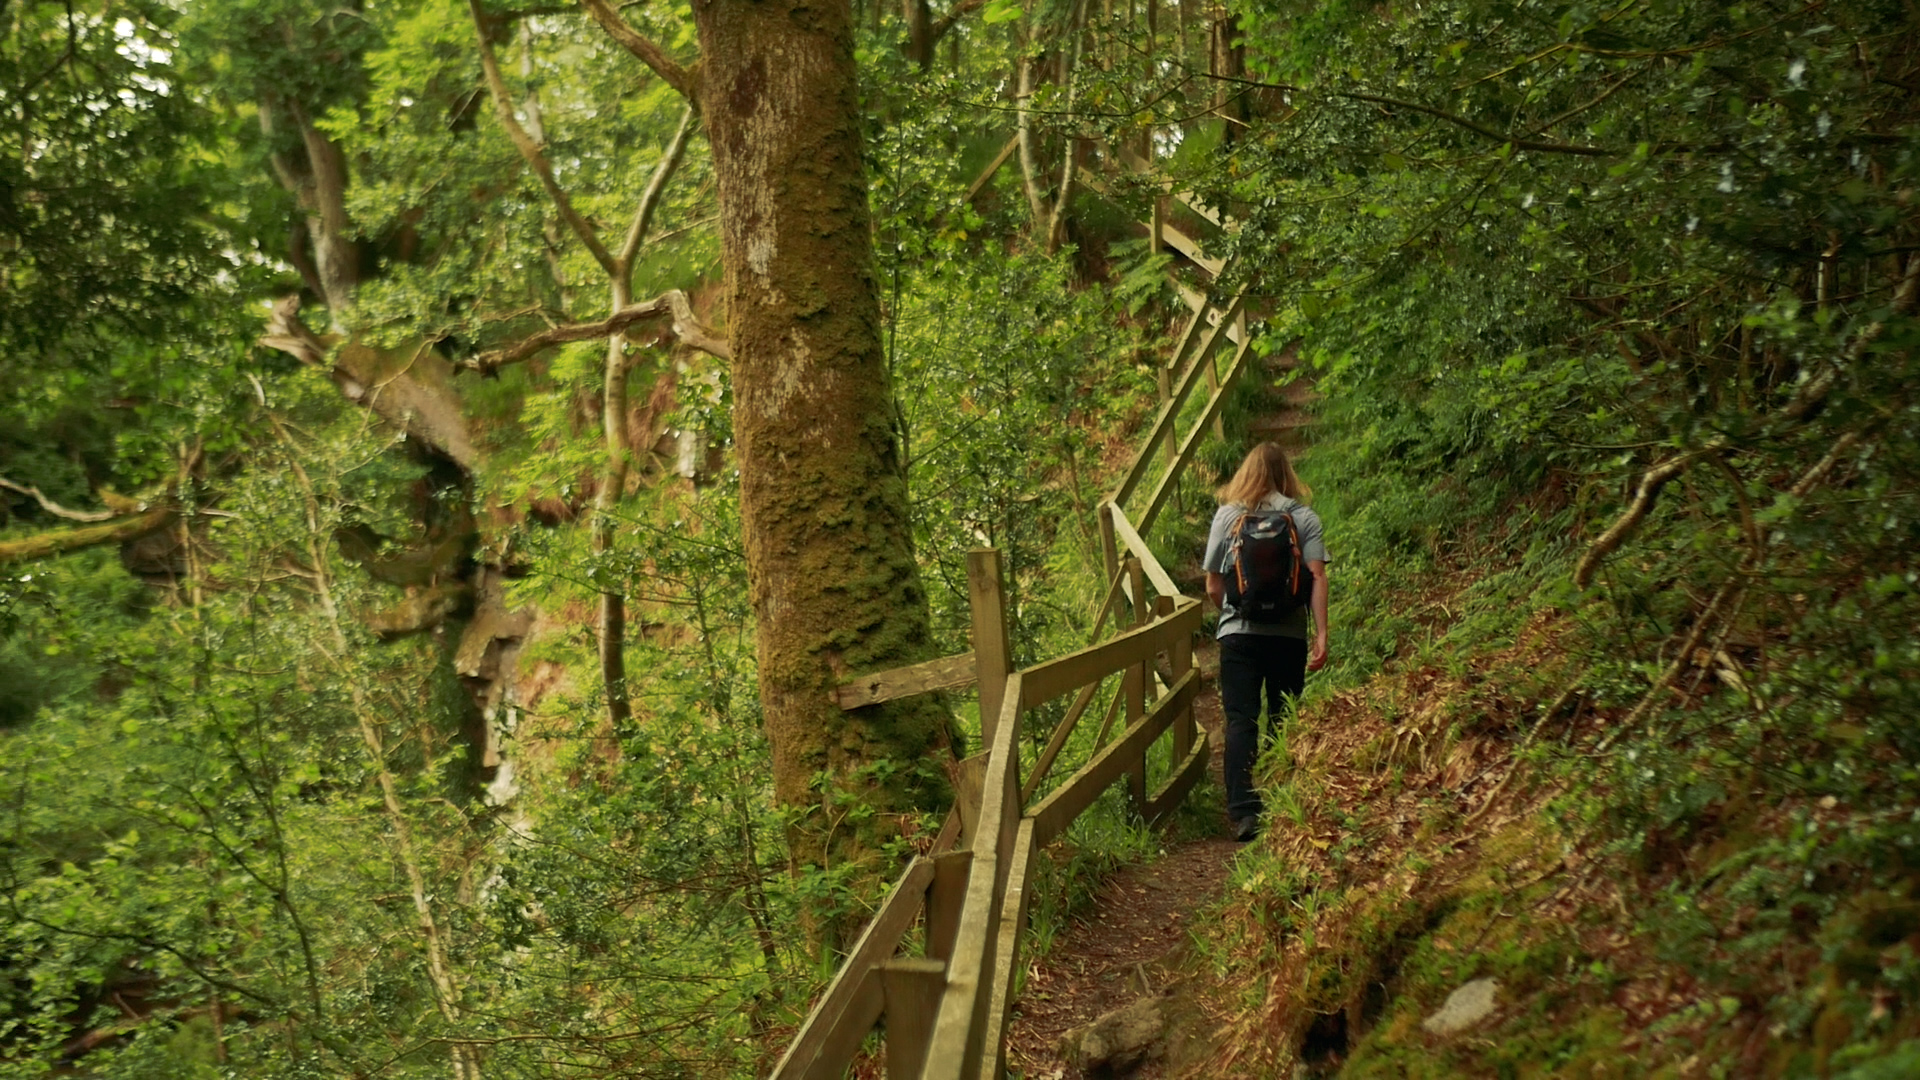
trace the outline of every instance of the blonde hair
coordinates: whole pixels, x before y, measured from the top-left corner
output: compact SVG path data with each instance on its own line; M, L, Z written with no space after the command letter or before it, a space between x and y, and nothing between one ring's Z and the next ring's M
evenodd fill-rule
M1313 490L1296 474L1284 449L1271 441L1258 443L1247 455L1231 479L1216 490L1216 498L1222 505L1231 504L1253 509L1271 493L1277 492L1304 504L1310 501Z

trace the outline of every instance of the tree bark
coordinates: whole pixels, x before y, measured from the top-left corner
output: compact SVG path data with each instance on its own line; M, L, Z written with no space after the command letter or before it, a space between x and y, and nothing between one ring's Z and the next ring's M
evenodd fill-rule
M349 236L350 224L345 202L348 179L347 163L339 147L314 125L302 102L267 93L259 104L259 121L264 133L271 139L279 128L290 126L300 142L300 153L273 155L272 166L283 187L294 195L306 219L307 243L302 252L313 257L305 262L328 307L332 330L343 333L359 279L359 252Z
M843 713L830 696L842 673L880 669L928 657L931 646L927 602L911 547L907 502L875 292L849 0L705 0L694 9L702 51L702 106L716 167L736 400L734 419L742 487L743 537L757 627L758 673L777 801L803 811L789 837L796 866L858 864L860 877L880 873L879 845L898 831L902 815L939 808L947 802L948 712L926 697ZM845 816L853 798L877 812L857 824ZM844 927L816 926L830 938Z

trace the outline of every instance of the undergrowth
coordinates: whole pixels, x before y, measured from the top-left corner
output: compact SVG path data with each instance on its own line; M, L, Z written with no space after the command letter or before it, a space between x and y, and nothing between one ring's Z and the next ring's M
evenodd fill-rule
M1692 631L1712 590L1675 580L1642 596L1620 586L1577 595L1565 585L1579 549L1565 541L1575 516L1567 503L1537 494L1490 513L1465 490L1414 490L1403 481L1327 485L1320 501L1335 558L1335 665L1260 764L1270 809L1267 836L1241 859L1202 948L1224 1030L1209 1075L1397 1077L1888 1077L1916 1075L1920 1057L1920 814L1901 728L1911 646L1862 610L1876 604L1906 611L1908 593L1870 578L1834 587L1816 613L1783 610L1804 597L1760 595L1707 646ZM1483 977L1498 980L1494 1012L1460 1033L1437 1034L1425 1024L1456 988Z

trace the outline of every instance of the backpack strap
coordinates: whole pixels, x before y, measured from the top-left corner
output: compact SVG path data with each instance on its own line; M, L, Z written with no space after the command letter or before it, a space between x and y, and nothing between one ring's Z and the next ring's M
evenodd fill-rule
M1230 530L1231 539L1229 551L1239 590L1244 595L1248 588L1240 552L1244 527L1253 511L1244 507Z

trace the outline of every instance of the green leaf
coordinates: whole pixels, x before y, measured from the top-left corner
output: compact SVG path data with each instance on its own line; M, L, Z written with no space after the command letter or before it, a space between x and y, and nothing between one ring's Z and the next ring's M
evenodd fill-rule
M982 15L983 23L996 24L1014 21L1022 17L1024 10L1019 0L993 0L985 9Z

